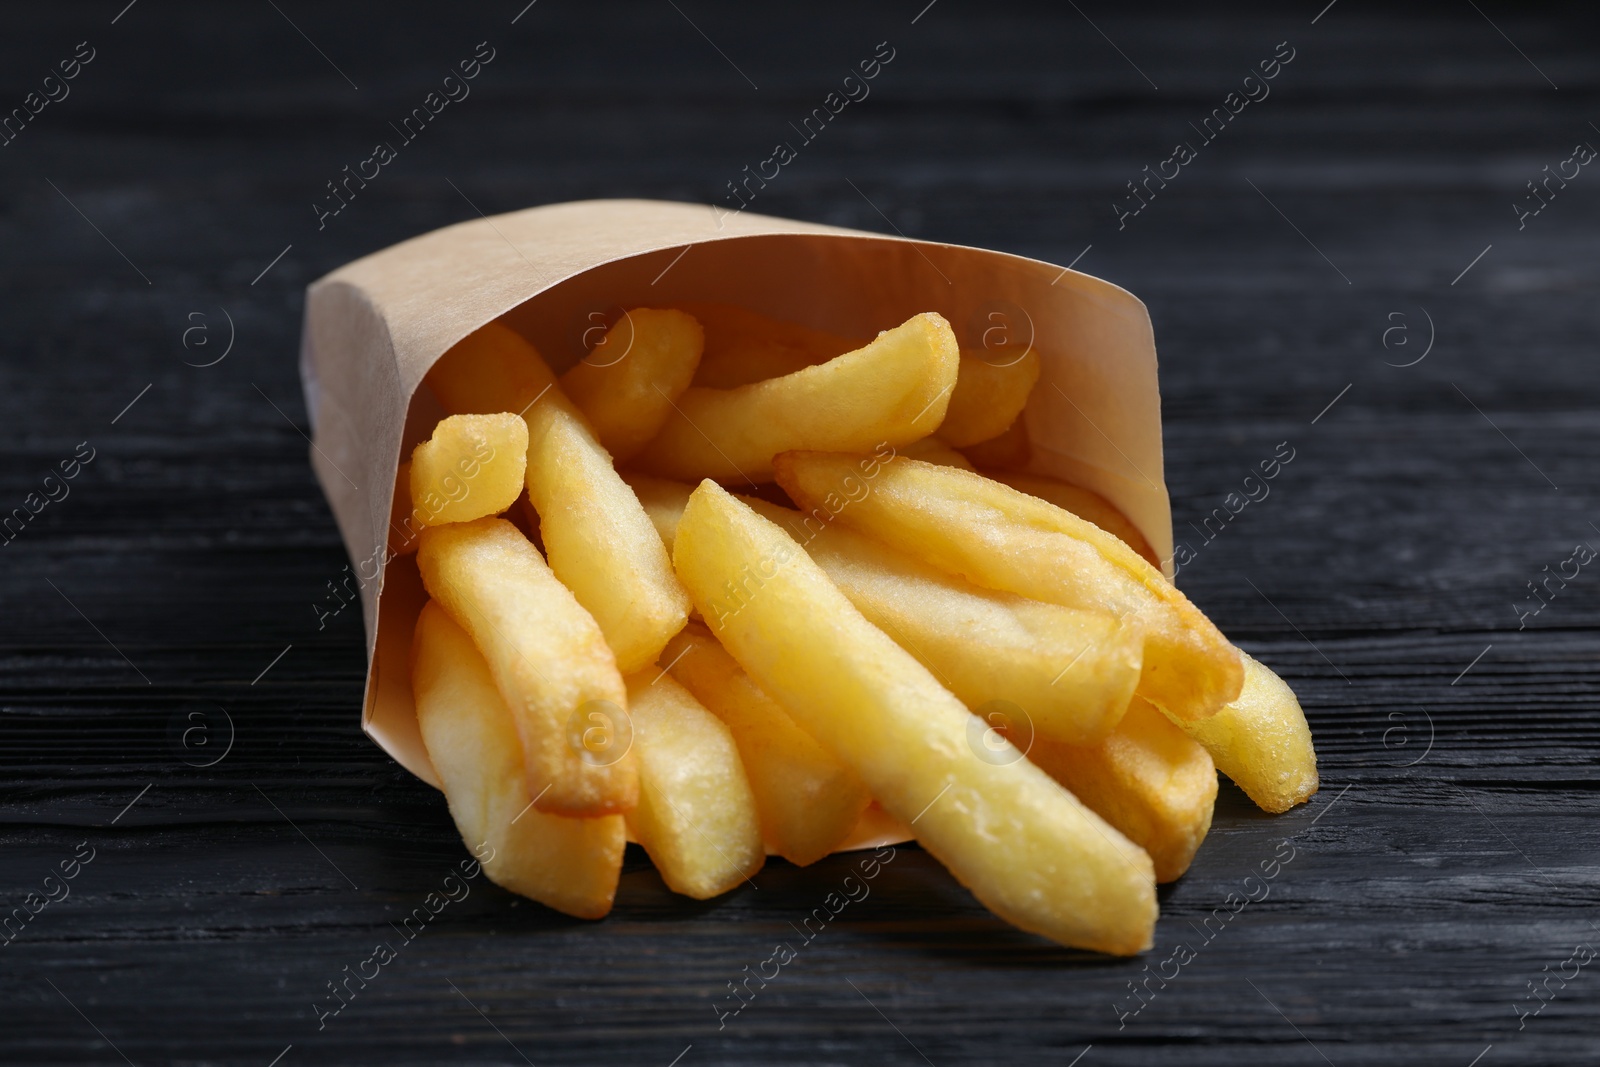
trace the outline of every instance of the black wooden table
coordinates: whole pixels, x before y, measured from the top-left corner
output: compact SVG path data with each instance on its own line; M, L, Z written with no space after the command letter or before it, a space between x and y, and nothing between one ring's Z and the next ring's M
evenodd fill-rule
M1579 4L1541 9L1488 0L1397 12L1358 0L1230 7L925 3L783 7L671 0L601 7L561 0L420 6L98 0L9 7L0 34L0 338L0 510L23 509L0 548L0 906L0 1061L9 1064L605 1063L1208 1064L1578 1064L1599 1049L1600 572L1580 561L1600 543L1600 381L1595 348L1600 173L1579 159L1600 144L1596 20ZM1267 818L1225 782L1211 835L1188 877L1163 891L1154 952L1123 961L1058 948L995 921L916 847L901 847L871 886L737 1015L718 1020L738 982L853 868L843 855L801 871L774 860L750 886L703 905L669 895L640 852L631 849L614 914L599 925L568 920L478 880L410 942L395 929L465 856L439 795L399 769L358 731L364 645L356 611L316 618L347 559L310 470L295 356L305 284L349 259L443 224L545 202L611 195L713 201L883 43L894 59L754 202L752 210L1020 252L1102 274L1148 301L1163 361L1167 471L1179 537L1196 548L1180 584L1228 633L1291 680L1316 732L1324 789L1306 808ZM451 103L343 211L319 221L315 204L459 64L493 50L466 99ZM1194 527L1280 446L1294 453L1270 492L1205 541ZM382 941L399 951L336 1015L329 991ZM1225 904L1265 862L1286 856L1253 903Z

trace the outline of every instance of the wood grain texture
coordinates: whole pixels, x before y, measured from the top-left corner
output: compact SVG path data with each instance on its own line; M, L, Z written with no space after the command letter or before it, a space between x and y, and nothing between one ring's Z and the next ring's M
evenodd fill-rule
M0 911L19 906L82 841L96 858L0 952L0 1060L10 1064L609 1063L1380 1064L1565 1064L1591 1061L1600 1045L1600 976L1585 967L1518 1029L1529 988L1600 937L1600 577L1586 570L1519 632L1524 585L1599 535L1600 374L1594 369L1600 178L1586 169L1519 230L1512 204L1581 140L1600 143L1595 18L1585 7L1310 5L932 5L534 4L497 5L353 5L51 4L9 10L0 43L0 106L12 108L85 39L96 57L0 154L0 512L17 506L85 440L97 456L0 554ZM1296 457L1180 574L1195 602L1299 691L1317 738L1325 786L1308 808L1267 818L1225 783L1212 832L1189 875L1164 891L1154 953L1130 962L1059 949L994 921L925 854L908 847L750 1003L719 1026L729 990L853 870L848 856L800 870L775 860L748 886L704 905L673 897L634 849L610 920L577 923L478 882L408 943L395 928L464 857L440 796L399 770L358 732L363 642L353 608L319 626L314 609L348 563L309 469L295 359L304 285L349 259L439 225L544 202L609 195L714 200L883 41L896 58L752 205L785 215L1079 262L1148 302L1161 354L1169 482L1180 541L1284 441ZM323 230L310 205L482 41L497 49L466 100L450 106ZM1284 40L1296 53L1272 85L1120 230L1111 206ZM386 939L399 957L320 1030L313 1004ZM1138 1010L1128 985L1158 971L1182 941L1196 954ZM1263 863L1292 849L1262 899L1229 913Z

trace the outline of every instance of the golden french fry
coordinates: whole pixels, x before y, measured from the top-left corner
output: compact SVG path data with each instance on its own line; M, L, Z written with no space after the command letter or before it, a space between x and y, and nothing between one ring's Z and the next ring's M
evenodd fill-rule
M836 453L792 452L776 457L776 480L804 508L826 507L844 524L976 584L1069 607L1101 611L1140 622L1146 635L1138 694L1184 719L1204 719L1238 697L1244 679L1238 652L1197 608L1155 569L1118 538L1063 509L973 473L897 457L876 465L871 476L857 469L858 457Z
M522 495L528 442L527 425L514 413L450 415L438 423L430 439L417 446L411 458L410 489L414 517L424 525L464 522L506 511Z
M529 789L538 810L568 816L591 816L627 811L638 801L636 764L623 752L619 758L614 750L591 751L584 728L592 714L617 720L625 714L626 692L612 654L595 622L552 573L531 543L506 519L486 518L472 522L429 527L422 532L417 561L425 588L445 612L470 635L483 655L520 735Z
M766 316L751 310L725 303L695 302L678 305L697 318L705 329L705 351L692 384L715 389L727 389L785 375L824 362L861 347L866 341L851 339Z
M920 664L862 616L789 535L708 480L695 489L676 532L673 561L703 615L721 620L719 638L750 676L788 711L797 724L858 774L884 809L911 825L919 841L988 907L1010 922L1063 943L1128 955L1150 946L1156 910L1152 867L1148 856L1003 742L998 753L1015 761L1003 766L979 755L972 734L984 726ZM730 586L742 596L737 610L726 606Z
M1032 450L1026 427L1025 414L1019 416L1004 432L990 439L961 449L962 453L980 469L1001 468L1022 468L1031 460Z
M829 521L826 510L808 515L761 501L745 499L757 513L785 528L863 615L921 663L972 710L982 715L986 708L1004 708L1008 715L1025 717L1042 736L1084 745L1105 738L1121 719L1140 677L1144 640L1139 624L1101 612L1077 610L979 587Z
M434 602L429 602L417 620L412 657L413 687L419 727L431 762L441 778L451 814L466 846L481 858L483 870L497 884L567 914L596 920L611 911L627 838L621 815L586 819L564 818L529 809L530 795L522 762L522 747L513 720L483 658L468 635Z
M1043 475L1001 470L979 470L984 476L1046 501L1096 525L1119 538L1143 558L1159 569L1162 563L1142 534L1123 513L1102 496L1090 490Z
M690 484L674 480L659 478L634 472L624 472L623 478L634 492L663 542L666 550L670 554L676 529L693 488Z
M1026 756L1150 855L1158 883L1177 880L1188 868L1211 823L1218 786L1216 768L1209 754L1148 702L1135 698L1115 730L1099 744L1079 747L1036 736Z
M449 348L426 374L425 381L447 411L458 414L514 411L526 418L529 407L558 387L554 376L533 345L505 324L493 320ZM569 400L562 408L576 412Z
M1079 611L973 585L833 523L825 510L809 515L749 497L739 497L757 513L785 528L861 612L930 670L969 707L975 709L998 702L1013 705L1045 736L1075 743L1091 743L1109 734L1127 706L1141 672L1143 637L1137 624L1098 612ZM692 488L687 483L629 475L670 551ZM674 641L662 656L667 660L682 643Z
M827 855L849 835L871 799L859 777L799 728L783 709L754 682L706 628L692 622L669 643L661 658L673 676L730 729L755 797L764 840L772 851L800 867Z
M967 457L936 436L930 436L900 447L897 451L902 455L927 462L955 467L975 472L975 467Z
M1172 721L1210 753L1219 769L1236 783L1256 805L1269 812L1280 813L1308 800L1320 787L1312 736L1302 708L1290 687L1267 667L1241 651L1244 667L1244 686L1239 698L1205 721Z
M953 447L973 446L1000 436L1017 421L1040 374L1041 362L1039 354L1030 347L1018 356L1004 349L993 352L983 350L963 350L956 385L944 420L935 433Z
M684 393L661 432L638 457L637 466L649 473L686 480L708 477L743 482L770 480L772 456L794 448L824 448L867 452L882 444L901 446L926 436L942 421L954 383L960 353L949 324L937 313L923 313L884 333L861 349L782 377L725 390L692 387Z
M704 341L703 329L693 316L681 311L634 307L624 313L589 354L560 377L561 386L588 421L600 442L619 464L632 456L661 429L679 396L688 388L699 364Z
M453 346L427 375L427 382L447 409L455 412L518 411L524 416L529 434L526 470L527 493L540 519L539 532L552 569L599 625L624 673L652 664L666 642L687 620L688 600L653 527L636 497L616 473L610 458L530 343L501 323L492 322Z
M627 679L634 748L637 755L641 788L638 806L627 815L628 826L650 856L669 889L696 899L707 899L730 890L759 870L765 859L755 799L729 729L666 672L651 668Z

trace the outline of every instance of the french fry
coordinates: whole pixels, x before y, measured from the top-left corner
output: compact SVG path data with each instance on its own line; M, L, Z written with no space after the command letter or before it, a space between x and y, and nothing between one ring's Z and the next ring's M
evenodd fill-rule
M1177 726L1205 748L1213 758L1217 767L1241 788L1251 800L1265 811L1278 814L1308 800L1320 787L1311 733L1303 711L1292 689L1269 668L1241 651L1244 667L1244 686L1239 698L1208 719L1196 722L1173 719Z
M1188 868L1211 823L1218 786L1216 768L1209 754L1149 703L1135 697L1120 723L1104 741L1092 746L1068 745L1039 736L1028 750L1026 756L1090 808L1150 855L1159 884L1177 880Z
M1119 721L1140 675L1143 640L1138 624L1098 612L1079 611L979 587L920 562L828 520L749 497L739 498L759 514L785 528L863 614L930 670L971 709L999 700L1015 705L1044 736L1084 745L1104 738ZM682 482L629 476L669 549L693 488ZM675 640L662 657L667 660L682 643Z
M1025 467L1031 459L1032 450L1026 427L1024 412L1004 432L992 438L961 449L962 453L979 469L1008 469Z
M666 551L670 554L676 529L693 488L688 483L625 471L623 478L636 495L663 542Z
M441 778L451 814L466 846L482 858L483 845L491 851L481 864L493 882L557 910L580 918L599 919L611 911L627 837L621 815L575 820L528 809L531 798L522 764L522 747L513 720L483 658L468 635L434 602L429 602L417 620L412 657L413 685L419 727L431 762Z
M977 470L972 462L964 455L936 436L930 436L897 449L899 454L927 462L950 466L971 471Z
M880 335L861 349L782 377L724 390L692 387L679 398L676 410L636 462L646 473L692 481L707 477L738 482L770 480L772 458L779 452L802 447L868 452L882 443L897 447L927 436L942 421L955 381L959 350L949 324L937 313L923 313Z
M417 561L425 588L444 611L474 639L512 716L520 741L530 795L539 811L571 816L605 815L630 810L638 800L637 770L626 753L613 761L611 752L594 752L571 739L591 713L619 717L627 699L621 675L596 623L552 573L531 543L505 519L485 518L471 522L429 527L423 531Z
M626 816L629 827L650 856L669 889L696 899L708 899L730 890L759 870L765 859L755 799L729 729L666 672L652 668L628 678L628 698L641 787L639 805Z
M648 666L687 619L688 599L639 500L617 474L609 456L530 343L501 323L491 322L450 349L427 375L427 382L448 410L462 413L510 410L522 413L529 436L525 479L529 497L540 519L539 530L552 569L599 625L623 673Z
M1150 857L1021 757L1004 766L980 757L970 743L976 718L920 664L864 618L788 535L708 480L694 490L674 540L674 564L704 616L720 619L722 643L754 680L786 709L797 724L858 774L884 809L911 824L918 840L989 908L1015 925L1064 943L1123 955L1150 946L1156 906ZM736 611L725 606L729 584L745 592ZM1001 756L1016 752L1002 741Z
M973 349L962 352L956 385L943 421L936 432L937 436L953 447L973 446L1000 436L1018 419L1040 374L1041 362L1039 354L1030 347L1019 356Z
M692 384L715 389L727 389L789 374L862 347L866 343L769 317L742 307L724 303L694 302L679 305L681 309L695 316L705 328L705 351Z
M442 355L425 377L425 381L447 411L457 414L514 411L527 418L529 407L557 388L556 379L533 345L509 327L494 320L460 340ZM569 402L553 406L577 412Z
M692 622L669 643L661 658L675 678L730 729L754 794L764 840L773 852L802 867L830 853L849 835L871 799L859 777L799 728L783 709L754 682L706 628Z
M872 475L857 470L858 457L838 453L790 452L776 458L778 483L804 508L837 512L837 521L976 584L1069 607L1106 612L1141 622L1146 637L1138 694L1183 719L1205 719L1238 697L1244 678L1239 653L1198 609L1155 569L1118 538L1063 509L973 473L897 457L877 464Z
M619 464L633 456L661 429L679 396L688 388L701 359L705 335L694 317L682 311L645 308L630 309L608 330L600 344L559 379L562 388L587 419L599 441Z
M1143 558L1159 569L1162 563L1142 534L1121 511L1097 493L1044 475L1000 470L981 470L984 476L1046 501L1096 525L1119 538Z
M1015 706L1042 736L1086 745L1105 738L1120 721L1140 677L1144 641L1139 624L1096 611L1081 611L979 587L824 519L748 498L744 501L759 514L785 528L863 615L897 642L973 711L997 701Z
M411 455L409 484L414 518L423 525L464 522L506 511L522 495L528 442L527 425L514 413L451 415L439 422L429 440L418 445Z

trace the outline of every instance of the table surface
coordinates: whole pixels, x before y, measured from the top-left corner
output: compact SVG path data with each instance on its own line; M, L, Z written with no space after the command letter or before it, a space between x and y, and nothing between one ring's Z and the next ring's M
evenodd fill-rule
M243 5L98 0L10 9L0 41L0 107L63 91L0 149L1 507L61 492L0 551L0 904L38 911L0 953L0 1061L10 1064L617 1063L1397 1064L1576 1063L1594 1058L1600 795L1600 577L1567 561L1599 542L1600 382L1593 349L1600 179L1573 162L1576 144L1599 144L1595 19L1581 7L1454 4L1395 12L1356 2L1225 7L928 3L751 7L700 0L641 4ZM1188 876L1163 891L1153 953L1122 961L1053 946L996 921L919 849L908 847L736 1017L726 995L853 869L848 855L801 870L774 860L750 886L703 904L672 896L634 848L609 920L574 922L478 880L410 942L395 932L465 855L440 795L400 770L358 730L365 661L358 614L315 615L347 559L309 465L296 356L305 285L345 261L436 226L541 203L612 195L712 201L886 40L895 59L752 205L769 213L1011 251L1084 268L1148 302L1162 358L1167 470L1179 535L1198 546L1180 584L1222 628L1296 687L1316 736L1324 788L1308 807L1269 818L1224 782L1211 834ZM495 54L471 88L320 231L312 203L483 40ZM1294 461L1210 543L1192 529L1285 441ZM1193 129L1274 54L1293 58L1209 144ZM314 1007L383 941L398 955L335 1016ZM1160 166L1181 139L1200 149L1135 215L1126 184ZM1234 911L1247 877L1287 853L1262 898ZM68 83L44 79L72 57L92 57Z

